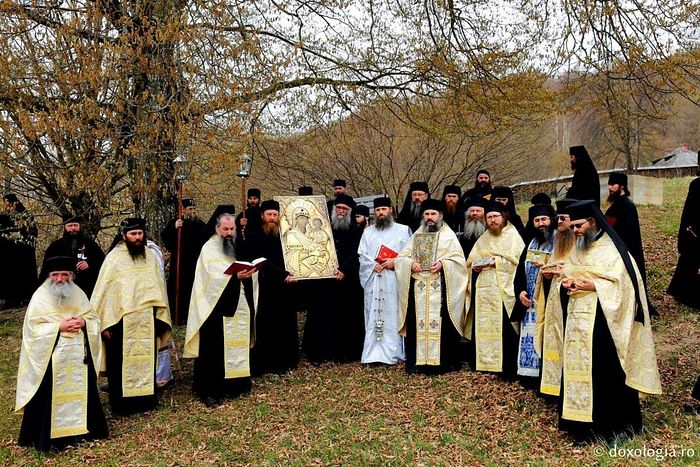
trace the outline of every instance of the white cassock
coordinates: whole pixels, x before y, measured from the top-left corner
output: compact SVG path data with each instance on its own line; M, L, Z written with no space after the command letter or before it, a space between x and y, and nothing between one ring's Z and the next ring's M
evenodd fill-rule
M359 274L364 293L365 337L361 363L381 362L388 364L394 364L405 360L403 337L398 334L398 293L396 275L395 271L386 269L378 273L373 268L378 264L375 260L382 244L398 253L411 238L411 232L408 226L394 222L391 226L383 230L379 230L373 225L364 230L358 250L360 266Z

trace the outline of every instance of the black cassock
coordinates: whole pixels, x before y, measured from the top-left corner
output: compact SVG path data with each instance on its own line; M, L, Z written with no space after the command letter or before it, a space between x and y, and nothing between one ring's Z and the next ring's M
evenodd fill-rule
M503 353L502 366L502 372L500 376L506 379L512 379L516 377L517 371L517 362L519 342L519 337L512 325L504 306L502 306L502 349ZM467 346L467 361L472 370L476 370L476 336L475 331L476 315L472 321L471 338ZM471 302L468 309L475 309L476 289L476 284L479 274L478 272L472 272L471 293Z
M405 346L406 356L406 372L410 374L426 374L430 375L441 374L460 369L463 359L461 354L464 350L464 346L460 344L460 335L454 327L448 311L446 299L446 285L444 275L444 270L440 271L442 293L440 314L441 318L440 365L416 365L416 345L417 341L414 287L414 280L411 276L408 297L408 302L405 328L406 328Z
M106 329L110 334L110 338L103 341L106 355L109 401L112 413L118 415L128 415L148 411L156 408L158 402L156 392L155 377L153 387L153 394L144 396L124 397L122 387L123 341L123 322L121 319L118 323ZM156 343L156 336L161 335L168 329L167 325L154 317L154 347ZM153 370L155 374L157 353L157 347L154 353Z
M171 254L169 264L167 283L167 287L172 323L180 325L185 324L187 319L190 299L198 256L199 256L201 234L206 224L200 219L196 217L191 219L183 219L181 239L179 306L179 321L175 321L176 305L175 301L176 291L177 275L176 271L178 254L177 241L178 234L175 225L176 219L171 220L161 233L161 237L165 247Z
M308 359L314 363L330 360L341 362L360 361L364 340L364 293L359 280L359 257L357 252L363 230L353 224L349 230L333 230L333 236L340 270L345 276L343 280L328 279L309 281L309 284L302 284L308 305L303 342L303 350Z
M561 419L564 390L564 376L562 380L559 401L559 427L581 441L609 440L619 434L634 435L642 430L642 418L638 391L629 387L625 383L626 376L620 364L615 345L609 330L606 319L599 302L597 302L592 341L592 363L593 401L592 416L593 422L590 423ZM566 289L562 287L560 292L564 322L564 328L566 328L567 312L569 297Z
M608 209L605 214L606 219L624 243L631 255L634 259L640 272L645 289L647 290L647 283L645 262L638 214L635 204L626 196L622 196L615 201ZM652 315L658 315L658 311L649 302L649 310Z
M25 408L18 440L20 446L33 447L40 451L60 450L69 445L85 440L99 439L108 437L108 430L98 392L95 369L91 358L88 358L88 379L87 434L51 439L52 392L53 380L53 373L52 364L50 359L42 381L37 391ZM86 350L89 356L89 347L84 332L80 332L86 343Z
M73 256L76 260L76 264L80 261L86 261L90 267L86 270L80 271L75 270L75 276L74 281L85 293L89 299L96 283L100 268L106 256L100 247L94 240L87 238L80 234L74 237L65 234L50 244L44 255L44 260L57 256ZM39 275L39 283L41 284L49 276L44 264Z
M251 377L225 378L223 317L234 317L240 295L240 282L234 274L229 281L217 303L209 316L199 330L200 337L199 356L195 359L193 367L193 391L195 395L204 400L210 397L215 399L232 398L249 392L251 388ZM253 331L254 310L252 280L244 281L245 296L250 310L250 328L252 337Z
M598 173L590 157L586 154L577 156L576 167L574 171L573 178L571 186L564 197L579 200L592 200L596 201L597 205L600 205L600 182Z
M672 296L679 302L700 311L700 276L699 272L700 268L700 178L695 178L690 184L681 219L678 237L678 245L679 259L672 279L668 288L667 293Z
M451 214L446 211L445 210L443 219L446 224L457 234L461 233L463 229L465 218L465 212L458 208L455 212Z
M260 231L248 237L245 251L241 252L243 258L250 261L262 257L268 260L259 271L259 298L256 314L256 344L251 350L251 372L253 376L269 373L283 373L298 367L299 353L297 315L295 304L292 298L292 287L283 281L289 274L284 268L284 262L280 237L269 237Z
M8 301L12 305L18 305L30 299L37 286L37 267L35 251L35 242L38 232L32 216L27 210L20 213L16 213L1 216L0 223L0 234L3 238L2 247L2 259L5 265L11 266L6 268L4 280L0 285L0 298Z

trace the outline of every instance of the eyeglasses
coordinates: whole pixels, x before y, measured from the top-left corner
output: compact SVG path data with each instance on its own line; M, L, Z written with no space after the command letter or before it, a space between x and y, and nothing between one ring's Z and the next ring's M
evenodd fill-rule
M498 213L499 214L491 214L486 216L486 220L494 220L500 217L502 217L502 214Z
M590 219L586 219L585 221L578 224L571 224L570 227L572 230L581 229L583 226L584 225L590 221Z

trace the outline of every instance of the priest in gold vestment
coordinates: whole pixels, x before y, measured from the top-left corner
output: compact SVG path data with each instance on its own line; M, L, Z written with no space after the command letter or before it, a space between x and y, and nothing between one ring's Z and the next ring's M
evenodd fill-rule
M567 260L574 246L575 237L570 227L570 222L568 212L568 206L579 200L569 198L556 201L557 229L554 235L554 249L549 261L542 270L542 287L536 292L542 295L535 297L536 317L535 347L542 360L542 368L539 392L547 396L559 396L562 377L564 329L560 292L562 267Z
M562 307L564 311L563 380L560 401L560 428L570 433L580 442L603 439L613 443L619 437L630 437L642 429L640 394L661 394L661 388L644 285L635 262L616 233L607 223L597 204L589 200L572 204L568 209L572 228L576 236L576 246L562 270Z
M395 261L399 306L399 334L405 336L406 370L409 374L414 373L437 374L455 370L460 367L459 342L461 335L467 277L462 249L456 235L443 220L443 204L437 200L426 200L421 204L422 218L421 225L408 242Z
M464 329L465 337L470 340L468 359L470 365L474 370L500 373L507 378L515 377L517 369L518 337L519 323L511 323L510 318L515 303L514 280L517 265L525 245L517 229L508 222L508 210L502 203L490 201L484 210L488 229L477 241L471 251L466 263L468 271L468 287L466 299L468 305Z
M156 257L146 245L145 223L142 219L130 218L122 222L120 231L102 265L91 299L93 305L99 315L104 346L103 367L107 372L110 404L113 414L124 415L155 409L157 403L155 373L157 351L169 336L171 327L165 283Z
M44 264L49 277L33 294L25 316L18 372L15 410L24 413L18 443L44 451L60 449L77 441L107 437L107 427L99 397L96 381L100 347L98 318L85 294L72 280L75 260L72 256L48 258Z
M220 405L223 399L236 397L251 390L250 349L254 343L255 304L257 303L258 273L253 270L246 272L241 271L232 275L224 274L227 269L235 260L235 219L232 205L228 210L223 206L219 206L212 217L215 222L215 233L204 243L197 263L188 316L184 350L184 358L195 358L193 369L193 392L209 408ZM214 223L210 220L208 225L212 227Z

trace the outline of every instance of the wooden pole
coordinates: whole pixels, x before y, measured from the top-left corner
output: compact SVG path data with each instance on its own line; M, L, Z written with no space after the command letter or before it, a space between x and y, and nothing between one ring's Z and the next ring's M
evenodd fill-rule
M175 323L173 324L179 325L180 321L180 273L181 255L182 233L182 225L177 230L177 248L176 271L175 298ZM184 180L179 180L178 187L178 220L182 220L183 216L183 207L182 205L183 189Z
M241 177L241 191L242 207L241 230L241 235L243 240L245 240L245 234L246 226L243 222L246 218L246 205L247 207L246 198L246 177Z

